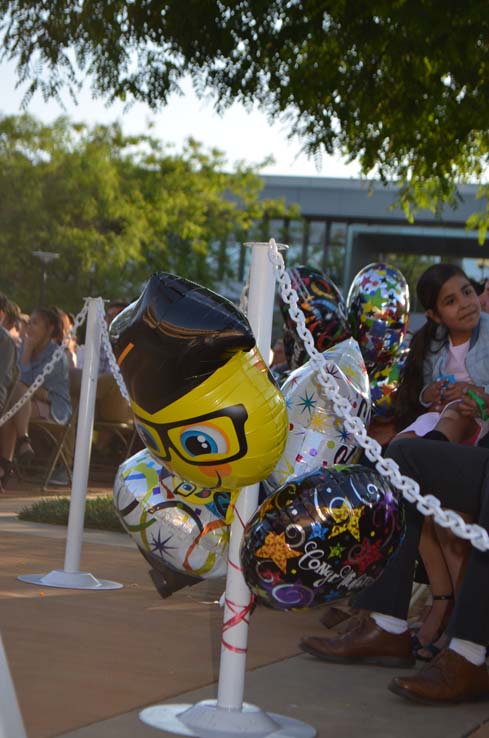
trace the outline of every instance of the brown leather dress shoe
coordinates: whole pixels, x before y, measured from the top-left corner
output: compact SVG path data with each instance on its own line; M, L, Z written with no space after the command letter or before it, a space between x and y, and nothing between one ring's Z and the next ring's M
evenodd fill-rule
M373 619L369 617L359 620L354 627L341 635L332 639L316 637L305 638L299 645L302 650L324 661L349 664L367 664L391 667L411 667L415 662L412 652L409 631L399 635L391 634L378 627Z
M445 649L423 668L417 675L410 677L396 677L390 682L389 689L396 694L411 700L426 704L448 704L489 699L489 675L485 664L478 666L474 665L452 650Z

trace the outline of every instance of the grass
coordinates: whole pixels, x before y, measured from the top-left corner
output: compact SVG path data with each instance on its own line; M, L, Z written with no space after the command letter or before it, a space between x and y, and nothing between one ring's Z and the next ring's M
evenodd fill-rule
M67 526L68 521L70 498L66 497L55 497L57 498L42 499L31 506L21 509L18 515L19 520ZM110 531L125 532L115 511L111 496L104 496L86 500L85 528L89 528Z

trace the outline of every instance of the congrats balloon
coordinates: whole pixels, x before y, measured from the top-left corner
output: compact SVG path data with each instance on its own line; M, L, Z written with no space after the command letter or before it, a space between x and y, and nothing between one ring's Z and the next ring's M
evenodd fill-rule
M347 299L347 304L353 336L357 340L369 370L375 365L379 368L392 360L398 351L406 333L409 315L409 290L406 280L400 271L388 264L374 263L363 268L356 276L351 284Z
M288 480L319 468L334 464L351 462L357 459L360 453L353 435L345 429L343 420L335 415L331 402L322 395L316 368L308 362L291 373L282 388L287 407L289 423L289 432L284 452L268 480L275 489ZM351 407L351 414L359 417L367 424L370 416L370 397L369 382L364 362L357 343L352 339L348 339L323 353L326 371L336 379L342 396L349 400Z
M316 471L290 482L278 490L261 505L246 527L241 550L242 569L248 586L261 603L278 610L298 609L317 605L357 593L370 585L379 577L390 558L397 550L403 536L404 518L400 498L384 477L372 470L359 466L340 466Z
M293 287L298 295L298 306L303 313L305 318L306 326L312 335L316 349L322 352L350 336L345 303L340 291L332 281L320 271L308 266L299 266L286 269ZM302 341L297 332L295 324L288 312L288 305L279 298L279 304L284 320L284 347L287 360L290 368L295 369L302 365L308 357Z
M144 449L126 461L119 467L114 486L114 505L123 525L142 551L159 559L172 569L198 578L211 578L226 574L229 530L225 517L229 499L229 493L198 489L195 485L185 482L162 467L154 460L148 450Z
M235 489L264 479L274 468L284 448L287 432L287 420L285 403L258 351L247 319L231 302L211 291L185 279L166 273L157 273L150 278L140 298L116 317L110 329L112 343L129 393L138 431L145 444L155 458L182 478L209 489Z

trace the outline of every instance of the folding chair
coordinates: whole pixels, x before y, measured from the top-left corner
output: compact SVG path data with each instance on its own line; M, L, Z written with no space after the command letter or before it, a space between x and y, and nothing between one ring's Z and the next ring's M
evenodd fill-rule
M127 422L103 421L95 419L94 422L94 431L107 431L112 433L120 440L123 445L124 458L127 458L132 452L138 436L134 423L131 419Z
M50 443L54 448L47 466L47 471L43 472L41 491L46 492L53 473L59 461L62 462L66 470L70 484L72 483L72 460L68 455L65 446L65 442L74 423L76 428L78 413L78 405L76 405L70 419L66 425L62 426L50 419L32 418L28 426L40 430L49 439Z

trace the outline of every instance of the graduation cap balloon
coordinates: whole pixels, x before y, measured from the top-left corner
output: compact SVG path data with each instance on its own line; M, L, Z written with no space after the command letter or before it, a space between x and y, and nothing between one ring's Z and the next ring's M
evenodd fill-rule
M287 417L284 400L258 351L251 328L245 316L229 301L205 287L169 273L159 272L150 278L140 298L119 314L111 324L110 330L112 345L129 392L138 432L153 456L184 479L211 489L234 489L264 479L272 470L283 452L287 434Z

